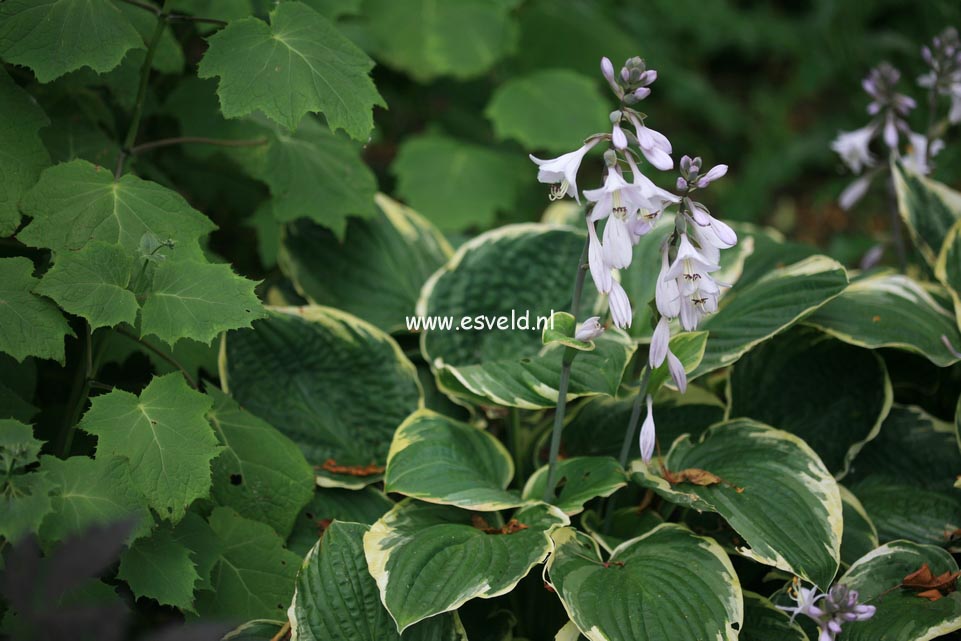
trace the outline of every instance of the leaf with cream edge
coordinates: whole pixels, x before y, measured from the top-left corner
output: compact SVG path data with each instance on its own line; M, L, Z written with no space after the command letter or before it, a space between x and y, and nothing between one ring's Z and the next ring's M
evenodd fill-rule
M878 273L856 279L837 297L806 318L804 324L813 326L847 343L871 349L889 347L901 349L923 356L939 367L944 367L959 361L943 343L943 335L956 347L961 346L961 337L955 317L916 281L905 275L889 273Z
M474 598L492 598L510 592L533 567L543 561L550 551L550 533L555 527L569 524L569 519L557 508L543 504L533 504L514 512L512 521L496 532L485 532L485 527L501 528L496 514L485 515L487 526L475 519L471 512L452 507L422 503L407 498L373 525L364 538L364 548L370 574L376 579L382 601L394 619L400 632L423 620L441 613L452 611Z
M316 480L321 486L357 489L379 481L394 431L412 412L423 407L423 394L415 368L391 337L364 320L330 307L301 307L269 308L268 318L255 322L253 330L227 333L221 343L220 376L223 388L249 411L270 423L300 446L309 463L315 466Z
M957 564L949 553L936 547L907 541L895 541L870 552L851 566L838 582L859 592L859 602L877 606L876 612L869 620L844 624L842 638L846 641L933 641L961 629L961 593L953 592L935 602L918 596L916 591L898 588L905 576L918 570L926 562L935 575L959 570Z
M28 258L20 257L0 258L0 351L9 354L19 363L29 356L55 360L63 365L65 358L65 337L75 335L57 305L47 299L32 293L39 281L33 277L34 265Z
M893 391L884 362L877 353L841 342L811 328L796 327L759 346L741 358L734 367L728 380L728 418L747 417L797 435L812 447L836 478L843 478L855 457L865 444L877 436L893 402ZM830 403L816 402L823 399L832 399ZM846 394L837 395L839 388Z
M779 609L768 599L758 594L744 590L743 594L744 600L744 626L737 640L742 641L809 641L803 629L784 611Z
M961 194L939 182L913 172L898 161L894 161L891 166L898 203L899 212L907 227L916 246L931 267L935 266L949 230L961 217Z
M850 566L858 559L876 548L880 545L877 529L860 501L852 492L842 485L839 485L843 507L843 520L844 526L841 547L841 559L843 565Z
M323 536L308 553L298 575L293 601L288 611L293 638L302 641L468 641L456 613L432 617L410 628L402 635L398 633L394 622L380 600L376 582L368 572L364 553L363 538L369 529L368 525L338 521L331 524Z
M843 520L841 499L837 483L811 448L798 436L746 419L737 419L712 426L696 443L686 436L678 438L663 461L669 470L676 471L693 468L706 470L722 478L722 483L705 486L683 483L672 485L660 475L657 460L649 465L637 459L631 467L632 479L676 504L722 515L746 543L738 552L761 563L794 573L821 586L829 586L838 570Z
M677 357L684 367L685 372L689 375L697 369L702 361L709 341L709 333L704 331L676 333L669 341L670 351ZM670 374L668 361L666 359L660 366L652 370L648 382L647 393L653 395L657 393L664 384L669 383L672 387L676 387Z
M332 131L342 128L354 139L366 141L373 126L373 106L386 106L368 74L375 64L365 53L340 33L330 21L302 2L286 2L276 6L270 13L270 25L254 16L232 21L223 29L208 39L209 45L198 68L199 78L220 77L218 92L223 114L228 118L236 118L259 110L293 132L307 112L322 112Z
M666 630L672 639L715 639L719 641L736 641L744 619L744 608L739 580L726 553L713 539L698 536L679 524L664 524L644 535L619 545L605 563L594 540L572 528L559 528L552 533L553 550L545 569L545 578L556 592L570 618L590 641L653 641L663 639Z
M595 498L609 496L627 484L627 476L620 464L612 457L574 457L560 460L557 467L558 486L556 490L556 498L551 502L570 516L582 512L586 503ZM523 490L523 497L528 500L539 500L543 495L547 481L549 466L542 466L528 480Z
M953 301L958 327L961 327L961 219L949 231L940 252L935 268L936 276L947 289ZM961 344L952 342L955 349L961 349ZM947 334L950 341L953 334Z
M704 357L698 367L688 378L692 379L733 363L755 346L785 330L842 292L848 283L846 272L841 264L825 256L814 256L792 265L771 271L767 275L743 288L734 287L719 311L707 317L699 328L709 332L710 336Z
M523 503L519 494L506 489L514 474L514 465L510 454L500 441L489 432L449 418L427 409L422 409L412 414L397 428L389 452L384 480L386 493L398 493L427 502L486 512L517 507Z

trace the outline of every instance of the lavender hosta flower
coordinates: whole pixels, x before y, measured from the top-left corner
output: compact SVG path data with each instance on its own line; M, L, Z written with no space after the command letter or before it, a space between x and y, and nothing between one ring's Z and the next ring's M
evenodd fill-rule
M664 317L670 318L674 318L678 316L680 312L680 294L676 279L667 278L670 267L668 250L670 250L666 244L662 248L662 265L655 286L655 303L659 313Z
M673 151L671 143L664 135L657 131L646 127L639 117L632 113L628 113L628 118L634 127L637 140L642 153L653 166L662 171L673 170L674 164L671 155Z
M724 164L720 164L713 167L705 174L697 180L697 187L701 189L705 188L715 181L726 175L728 168L728 166Z
M907 135L910 131L907 124L903 119L915 108L916 104L914 100L908 96L897 92L897 85L900 79L900 72L888 63L883 63L870 71L868 75L862 82L862 86L872 99L867 110L870 115L880 115L883 129L883 138L887 146L892 150L896 151L898 147L899 132Z
M628 227L630 220L650 202L644 196L641 187L627 183L615 167L610 167L603 188L583 191L587 200L595 203L589 218L589 225L607 218L602 247L602 259L608 267L619 269L630 265L632 254L632 243Z
M912 131L909 135L909 142L908 153L903 159L904 164L914 172L923 175L928 175L932 170L929 160L934 158L944 147L943 141L939 139L934 140L930 142L930 150L928 149L929 143L927 136Z
M931 45L922 47L922 57L930 69L927 73L918 78L918 84L923 87L934 90L941 95L950 97L951 105L948 116L948 120L952 125L961 122L961 38L955 28L951 27L946 29L940 34L932 39Z
M609 307L612 320L616 326L623 329L631 326L633 318L633 314L630 302L625 291L619 282L613 280L609 295Z
M859 593L839 583L832 586L827 593L819 593L816 587L802 588L796 580L789 592L798 605L794 606L778 606L779 608L792 613L792 621L799 614L810 618L818 626L820 633L817 641L834 641L841 632L843 624L870 619L876 613L876 606L858 603Z
M876 127L873 123L862 128L847 132L841 132L831 144L832 150L836 152L844 163L856 174L860 174L864 168L873 166L876 160L869 150L870 143L876 133Z
M579 195L576 184L576 176L583 158L589 150L599 142L601 138L592 138L578 149L552 159L540 159L530 155L531 160L539 166L537 179L540 183L552 184L550 200L558 200L565 196L571 196L580 204Z
M656 444L656 432L653 414L653 400L651 395L647 395L646 399L647 411L647 415L641 429L639 439L639 445L642 459L645 463L649 463L653 456Z
M622 116L622 112L616 110L610 113L610 119L612 126L611 141L616 150L622 150L626 149L628 145L628 141L626 135L620 125Z
M626 159L632 173L632 185L638 188L640 194L646 201L640 210L641 214L640 218L652 225L664 209L681 201L680 197L655 185L651 180L640 171L632 155L628 152ZM644 235L650 228L645 231L638 230L639 235Z
M861 200L866 193L876 173L877 172L869 172L853 181L843 190L838 199L839 206L844 210L848 210Z
M585 320L576 330L574 338L580 341L588 342L602 335L605 330L598 316L594 316Z
M588 263L590 272L596 288L600 293L609 293L612 287L613 281L610 267L604 262L603 249L597 235L593 221L588 220L589 245L588 254Z
M703 315L717 311L717 299L720 292L719 286L709 274L720 269L719 265L710 262L695 248L688 238L687 234L682 234L676 258L664 278L676 280L680 296L680 308L679 317L683 328L687 331L695 331Z
M675 384L682 393L686 392L687 382L686 373L682 363L670 349L670 324L668 319L662 315L654 331L650 347L649 360L649 366L653 369L661 366L666 359L668 363L668 370Z
M687 386L687 378L685 369L679 358L672 352L669 349L667 353L668 369L671 376L678 389L682 394L686 392Z

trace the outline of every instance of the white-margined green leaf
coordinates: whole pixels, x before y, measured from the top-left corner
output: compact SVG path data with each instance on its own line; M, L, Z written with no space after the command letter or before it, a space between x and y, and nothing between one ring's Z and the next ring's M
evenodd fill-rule
M687 482L672 484L663 477L656 461L649 465L636 460L631 469L635 481L677 504L720 514L743 539L746 544L737 551L759 562L791 572L822 586L830 584L838 568L842 529L842 504L837 483L813 450L797 436L747 419L738 419L713 426L696 442L687 437L678 438L662 461L672 473L690 469L705 470L721 478L720 482L702 486Z
M809 641L803 629L784 611L779 609L768 599L758 594L744 590L743 594L744 600L744 618L743 629L738 637L738 641Z
M543 504L534 504L517 511L507 524L501 524L496 513L482 515L453 507L421 503L409 499L400 503L373 525L364 538L364 548L370 573L376 580L382 600L401 632L420 621L444 612L452 611L473 598L492 598L509 592L536 565L543 561L551 549L550 534L555 527L569 524L568 518L557 508Z
M227 333L222 344L220 369L222 385L244 408L267 421L297 443L317 472L317 482L323 485L359 488L379 480L396 426L423 404L423 395L415 369L391 337L365 321L333 308L313 306L270 309L267 319L255 322L253 330Z
M934 180L918 174L907 168L900 162L893 162L891 169L897 195L899 212L909 231L914 243L931 267L935 266L949 230L961 217L961 194Z
M954 303L955 316L959 327L961 327L961 221L958 221L949 231L942 246L935 268L936 276L947 289ZM952 343L956 350L961 348L957 343ZM951 332L948 336L949 340L956 335Z
M558 462L556 495L550 502L570 516L582 512L586 503L595 498L609 496L627 484L627 475L617 461L611 457L574 457L564 459ZM538 500L542 498L547 481L549 466L544 466L537 470L528 480L523 491L524 498L531 500Z
M848 566L880 545L877 529L859 499L846 487L839 485L843 506L843 532L841 548L841 562Z
M743 602L738 578L725 552L713 539L697 536L685 527L674 524L664 524L644 535L619 545L605 563L594 540L572 528L556 529L552 535L553 550L547 564L546 574L570 618L590 641L653 641L663 639L715 639L719 641L736 641L744 616Z

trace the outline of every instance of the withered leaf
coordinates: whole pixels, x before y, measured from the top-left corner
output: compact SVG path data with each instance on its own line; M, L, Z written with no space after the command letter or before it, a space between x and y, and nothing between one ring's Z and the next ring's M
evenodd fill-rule
M956 581L961 575L961 571L952 572L948 571L936 576L931 570L928 564L924 563L919 569L905 576L900 587L918 591L916 596L934 601L956 590Z

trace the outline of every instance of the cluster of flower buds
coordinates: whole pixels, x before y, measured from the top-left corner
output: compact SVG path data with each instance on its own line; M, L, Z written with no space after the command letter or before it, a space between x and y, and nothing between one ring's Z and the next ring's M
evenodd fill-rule
M922 57L929 68L928 72L918 78L918 84L923 87L932 90L941 95L950 97L951 105L948 116L948 120L952 125L961 122L961 39L956 28L949 27L938 36L934 37L930 46L923 46L921 50Z
M641 58L634 57L626 61L619 73L615 76L613 65L609 59L605 57L602 61L601 66L602 73L615 94L624 105L633 105L647 98L651 92L649 87L657 78L657 70L647 70L645 61Z
M809 618L818 626L820 633L817 641L834 641L841 632L843 623L867 620L873 616L876 610L875 606L858 603L859 593L840 584L833 585L827 593L820 593L816 587L802 588L796 578L794 584L788 591L797 604L796 606L778 606L782 609L792 613L792 622L799 613Z

